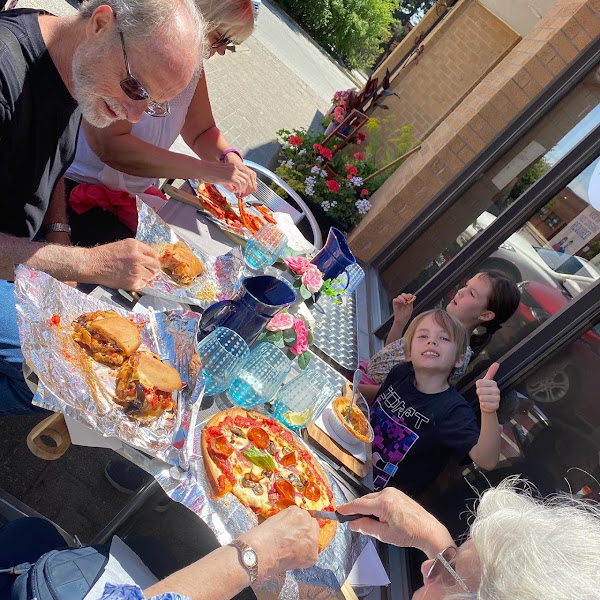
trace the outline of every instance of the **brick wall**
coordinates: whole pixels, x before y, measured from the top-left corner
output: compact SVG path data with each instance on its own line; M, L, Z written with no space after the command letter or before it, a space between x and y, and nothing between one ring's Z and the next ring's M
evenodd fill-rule
M538 95L541 90L570 64L581 50L600 34L600 0L557 0L556 5L538 24L472 91L448 117L424 140L422 149L399 167L372 198L373 208L360 225L351 233L349 241L353 251L360 260L368 262L385 249L391 241L410 228L412 221L473 158ZM431 238L427 247L429 260L435 256L435 249L430 246L437 240Z
M391 82L390 89L399 95L386 97L383 103L390 109L386 110L377 107L370 112L370 116L381 118L393 113L396 126L412 125L414 139L423 140L470 91L520 40L520 36L493 14L475 0L461 0L423 41L424 52L415 60L411 58ZM388 137L394 137L391 127Z

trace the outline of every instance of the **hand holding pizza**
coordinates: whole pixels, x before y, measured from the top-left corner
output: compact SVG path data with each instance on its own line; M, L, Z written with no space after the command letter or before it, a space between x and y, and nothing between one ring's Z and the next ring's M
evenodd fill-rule
M307 511L295 506L291 506L268 519L259 525L243 534L239 539L249 544L257 552L260 582L287 570L310 567L315 563L318 557L318 550L319 526L317 520L311 517Z
M476 389L479 400L481 412L484 413L493 413L498 410L500 401L500 392L497 384L494 379L494 377L499 368L499 363L493 363L489 368L484 378L476 381Z
M444 548L452 543L452 539L447 529L420 505L404 493L394 488L386 488L379 492L369 494L343 505L338 506L338 512L345 515L354 514L362 514L366 517L349 522L350 530L374 537L383 542L402 547L412 547L420 549L427 554L430 559ZM379 520L368 518L375 515Z

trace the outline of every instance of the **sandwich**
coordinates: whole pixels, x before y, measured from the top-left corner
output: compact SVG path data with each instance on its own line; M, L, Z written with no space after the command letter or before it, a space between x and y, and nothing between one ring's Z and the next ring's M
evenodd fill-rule
M113 311L97 311L81 314L73 323L74 331L71 338L86 350L95 361L113 367L119 367L125 359L135 352L139 348L141 341L139 329L130 320L119 315Z
M162 270L178 284L188 286L192 284L195 278L199 276L204 270L202 263L188 246L180 240L176 243L167 245L161 254L159 258Z
M177 370L170 366L163 363L158 356L148 351L140 351L135 353L124 362L117 373L116 394L115 402L123 408L126 414L144 424L150 423L157 419L166 411L175 412L176 402L172 396L173 392L181 388L183 384Z

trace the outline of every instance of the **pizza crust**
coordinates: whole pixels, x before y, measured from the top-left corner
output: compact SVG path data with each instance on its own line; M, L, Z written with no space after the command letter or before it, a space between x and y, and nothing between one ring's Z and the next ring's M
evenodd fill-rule
M240 417L259 421L269 417L256 412L250 411L240 408L231 408L216 414L208 421L202 432L201 447L208 480L216 496L220 497L233 490L233 484L228 480L224 490L219 484L219 478L224 475L217 462L213 460L208 450L208 441L205 432L208 428L220 426L228 417L234 419ZM320 552L328 546L334 538L337 528L337 520L326 520L320 527L318 544ZM312 456L311 466L329 489L331 487L322 466ZM305 447L292 437L292 446L296 452L305 451ZM335 509L335 503L332 498L331 504ZM286 429L282 424L282 429ZM286 439L286 444L290 443Z

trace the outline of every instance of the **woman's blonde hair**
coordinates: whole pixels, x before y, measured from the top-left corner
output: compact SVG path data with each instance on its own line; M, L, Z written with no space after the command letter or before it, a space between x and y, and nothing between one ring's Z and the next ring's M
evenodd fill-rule
M222 35L238 43L242 42L252 34L254 27L254 10L251 0L194 0L199 11L207 23L208 31L217 31Z
M403 347L407 355L410 354L412 342L416 331L422 320L428 316L432 316L437 324L446 331L450 339L456 346L456 352L455 363L461 355L464 356L466 352L468 340L468 334L463 324L443 309L433 309L422 313L416 316L412 321L406 331L403 338Z
M509 478L496 487L485 492L480 500L470 534L477 551L481 567L481 580L476 597L482 600L600 600L600 509L596 503L589 503L564 496L556 496L543 501L534 499L530 492L518 492L515 488L524 483L517 478ZM451 596L451 598L474 598L466 593Z

